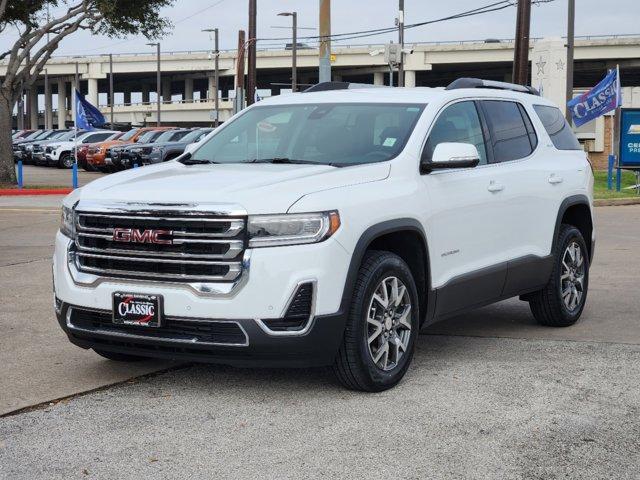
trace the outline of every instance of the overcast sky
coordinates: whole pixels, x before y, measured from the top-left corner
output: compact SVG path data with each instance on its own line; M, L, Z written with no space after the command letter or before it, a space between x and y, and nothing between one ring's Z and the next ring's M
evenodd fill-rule
M221 50L236 48L238 30L247 28L248 0L176 0L174 7L163 12L176 26L162 41L162 50L202 50L210 48L211 43L207 34L199 32L202 28L216 27L220 29ZM419 27L406 31L407 42L509 38L514 37L516 8L510 7L497 12ZM576 35L640 34L640 0L576 0ZM332 34L376 28L392 27L397 13L397 0L332 0ZM299 36L317 34L319 0L258 0L258 38L286 37L290 31L272 26L290 26L290 18L276 16L278 12L296 10L298 14L298 26L313 28L313 30L299 30ZM146 51L145 39L141 37L111 39L107 37L95 37L81 31L62 42L57 54L96 54ZM495 2L497 0L405 0L406 24L414 23L443 17ZM565 35L566 29L567 0L555 0L550 3L532 7L532 37ZM390 34L374 37L350 40L346 43L379 43L391 40ZM5 32L0 39L0 47L3 51L13 43L15 35ZM278 42L260 42L261 45L286 43Z

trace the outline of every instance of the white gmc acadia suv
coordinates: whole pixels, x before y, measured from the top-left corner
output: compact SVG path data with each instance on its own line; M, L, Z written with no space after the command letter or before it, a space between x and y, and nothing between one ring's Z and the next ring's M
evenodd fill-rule
M590 261L593 257L592 173L588 160L560 111L529 87L461 78L445 88L376 88L344 83L321 83L302 93L273 97L245 109L175 161L113 174L75 191L65 199L53 262L55 307L59 322L72 343L114 360L129 361L151 357L257 366L332 366L345 387L368 391L386 390L401 380L411 362L420 327L515 295L528 302L536 320L546 326L567 326L576 323L585 305Z

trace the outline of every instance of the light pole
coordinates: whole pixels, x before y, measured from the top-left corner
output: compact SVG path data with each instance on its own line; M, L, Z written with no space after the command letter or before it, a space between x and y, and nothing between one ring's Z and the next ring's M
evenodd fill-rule
M574 43L575 21L575 0L568 0L568 16L567 39L567 53L566 70L567 74L566 83L566 102L570 101L573 97L574 63ZM565 107L566 114L566 118L570 123L571 119L571 114L569 109Z
M398 87L405 87L404 78L404 0L399 0L398 28L400 50L398 68Z
M161 126L161 73L160 52L161 54L160 47L160 43L159 42L155 43L147 43L148 46L157 46L157 126Z
M214 127L218 127L219 123L219 56L219 32L217 27L212 29L205 29L201 31L206 32L214 32L214 75L215 93L214 98L215 120Z
M297 12L293 12L283 12L278 14L278 16L288 16L292 17L292 82L291 84L292 88L292 92L297 92Z

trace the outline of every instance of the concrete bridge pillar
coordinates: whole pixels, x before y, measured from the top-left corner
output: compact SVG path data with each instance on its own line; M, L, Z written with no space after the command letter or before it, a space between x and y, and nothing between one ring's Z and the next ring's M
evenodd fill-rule
M38 118L38 92L37 87L33 86L29 92L29 103L28 110L29 108L30 127L33 129L37 129L39 125Z
M564 114L566 105L566 82L567 76L566 65L567 53L565 41L558 37L539 40L534 43L531 55L531 85L541 91L543 96L557 104Z
M374 72L373 75L373 84L376 85L384 85L384 73L382 72Z
M407 87L412 88L416 86L416 71L412 70L406 70L404 73L404 81L405 85L403 86Z
M88 87L87 100L93 105L97 107L98 105L98 79L94 78L88 78Z
M141 88L142 100L143 103L149 103L150 101L150 89L149 84L142 84Z
M216 90L215 83L215 77L213 76L209 76L207 77L208 81L207 98L213 101L218 93L214 90Z
M57 120L58 128L60 129L64 128L66 120L67 113L66 90L66 81L63 79L57 79L58 103Z
M164 78L161 83L162 85L162 101L166 102L170 102L171 100L171 79L169 78Z
M193 78L187 78L185 79L184 90L184 100L189 102L193 101L194 85Z

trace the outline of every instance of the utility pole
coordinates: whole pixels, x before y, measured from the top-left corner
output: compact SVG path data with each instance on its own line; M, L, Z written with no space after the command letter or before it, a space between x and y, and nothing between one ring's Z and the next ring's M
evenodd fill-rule
M574 70L574 47L575 25L575 0L568 0L568 15L567 38L567 51L566 74L567 72L566 81L566 100L567 102L573 98ZM565 104L566 119L571 123L571 114Z
M110 52L109 57L109 94L110 116L110 126L112 130L114 126L114 90L113 67L113 56Z
M292 77L291 75L292 82L291 84L292 88L292 92L297 92L297 12L283 12L278 14L278 16L292 16L292 41L293 39L292 48Z
M201 31L206 32L212 32L214 35L214 83L215 87L214 104L215 116L214 123L214 127L219 127L219 32L217 27L212 29L205 29Z
M257 9L256 0L249 0L249 22L247 46L248 54L248 70L246 94L246 104L250 105L255 102L256 84L256 33Z
M245 31L240 30L238 36L238 46L236 64L236 94L234 104L234 113L237 113L244 108L244 87L245 65L245 58L244 54L245 44Z
M398 72L398 87L405 87L404 78L404 0L399 0L399 12L397 21L398 23L398 30L400 51L399 55Z
M528 84L528 65L530 25L531 0L518 0L516 28L516 35L514 49L513 83L524 85Z
M161 126L161 104L162 100L161 91L161 54L160 43L158 42L156 43L147 43L148 46L156 46L157 50L157 70L156 74L157 88L157 126Z
M319 0L319 34L320 38L319 53L319 83L331 81L331 64L330 60L331 50L331 21L330 8L331 0Z

